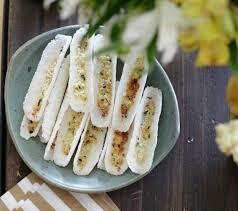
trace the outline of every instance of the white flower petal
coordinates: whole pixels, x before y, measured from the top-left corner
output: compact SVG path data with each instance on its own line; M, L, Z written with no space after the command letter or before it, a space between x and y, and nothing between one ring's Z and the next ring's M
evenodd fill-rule
M60 12L60 18L63 20L68 18L74 14L80 1L81 0L61 0L59 3L61 9Z
M163 64L167 64L171 62L173 59L177 51L177 47L178 49L177 45L174 46L170 48L167 48L166 51L164 51L162 55L161 60Z
M88 7L83 4L80 4L78 8L78 21L79 25L81 25L88 24L93 14L93 10L92 12L91 8Z
M44 9L49 9L50 5L58 0L44 0L43 5Z
M159 34L157 42L157 49L162 52L162 62L165 64L171 62L175 54L178 47L177 41L178 31L180 25L182 21L180 9L174 4L170 2L164 1L166 2L162 2L159 6Z
M142 49L146 48L151 40L152 40L158 28L158 11L159 10L155 9L151 11L144 13L138 16L132 16L128 21L125 31L124 31L122 39L124 43L131 45L135 45L135 48Z

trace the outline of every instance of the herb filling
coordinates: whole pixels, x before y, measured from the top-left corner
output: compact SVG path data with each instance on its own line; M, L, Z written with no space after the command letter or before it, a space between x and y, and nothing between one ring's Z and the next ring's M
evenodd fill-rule
M63 143L62 147L63 152L66 156L68 155L71 148L71 145L73 141L75 134L78 129L80 125L84 114L80 112L74 112L70 107L67 111L67 112L70 117L68 120L66 133L65 134L63 139Z
M82 144L82 145L79 157L78 158L78 165L80 169L83 169L85 165L86 164L89 157L87 157L91 154L89 153L93 144L95 144L97 142L97 138L102 131L103 133L103 128L99 128L95 126L92 125L91 120L88 125L88 126L83 143Z
M148 97L149 101L146 103L143 114L143 118L142 122L140 126L140 135L137 139L136 146L136 150L137 158L139 161L143 161L146 155L146 151L147 147L150 143L151 137L151 126L153 123L154 116L155 112L155 103L150 99L152 98ZM141 137L143 138L138 138Z
M103 117L107 116L109 111L112 100L112 62L110 56L106 55L102 55L97 58L97 62L98 61L100 68L99 66L98 79L98 85L97 83L98 88L97 99L97 103L99 110L100 110Z
M86 74L87 68L87 57L86 52L88 45L88 38L86 37L84 37L79 44L77 48L76 65L78 77L77 76L77 81L73 86L73 91L74 95L80 99L80 100L85 101L87 100L87 86L86 88L87 80Z
M38 100L33 109L33 116L35 116L38 111L39 113L39 109L40 110L42 105L42 101L44 97L45 93L49 87L50 83L52 82L54 70L57 63L57 59L55 59L50 65L48 68L47 72L46 70L46 75L44 80L41 86L40 93L38 99Z

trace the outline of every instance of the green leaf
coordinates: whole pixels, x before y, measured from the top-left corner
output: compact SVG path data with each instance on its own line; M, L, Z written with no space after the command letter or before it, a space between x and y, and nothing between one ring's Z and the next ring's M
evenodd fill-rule
M114 43L101 49L94 53L94 56L97 56L101 54L105 54L112 51L116 51L120 46L120 43Z
M125 19L121 20L118 21L120 22L115 23L112 27L110 34L110 37L113 42L121 40L121 37L126 25Z
M238 0L231 0L231 2L237 5L238 5Z
M104 9L104 13L96 22L96 23L90 26L88 31L88 35L91 36L97 31L99 27L109 20L112 16L120 13L122 7L126 5L127 1L125 0L109 0L105 10Z
M147 59L149 66L149 73L151 73L153 71L155 63L155 59L153 58L155 58L156 50L156 46L158 34L156 33L151 41L148 46L147 49L146 53Z
M230 59L229 64L230 62L230 65L234 72L236 72L238 75L238 49L236 45L236 43L237 42L233 41L229 44Z

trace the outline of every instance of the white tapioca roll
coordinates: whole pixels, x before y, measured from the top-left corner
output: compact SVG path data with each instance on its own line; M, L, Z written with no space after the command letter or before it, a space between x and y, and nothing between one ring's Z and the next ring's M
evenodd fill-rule
M74 111L69 105L67 109L65 112L56 136L55 138L53 159L55 164L63 167L67 166L72 156L79 141L79 139L83 131L88 115L88 114L83 113Z
M83 27L76 31L73 37L70 47L70 64L69 87L69 102L73 110L78 111L84 112L88 112L91 110L93 103L93 93L92 86L93 64L92 60L93 44L93 37L89 38L86 34L87 34L87 27Z
M104 161L105 168L107 172L113 175L120 175L124 173L128 168L128 163L127 165L126 157L131 136L133 128L133 123L130 128L127 132L123 132L116 130L115 130L111 127L109 128L107 133L106 140L107 146Z
M102 152L101 152L97 166L97 168L104 170L105 170L105 168L104 161L107 148L108 144L108 142L111 140L107 139L106 139L103 146ZM116 93L118 88L119 82L120 81L116 81L116 85L115 92Z
M128 131L133 121L138 105L140 101L146 81L148 72L146 62L144 56L137 56L127 60L124 65L123 71L116 96L115 104L113 113L112 126L115 130L124 131L122 132Z
M69 75L69 57L65 58L63 62L53 88L48 101L43 118L42 127L42 140L47 143L49 141L53 128L55 124L58 113L64 97L68 81Z
M93 125L89 117L86 124L84 131L81 137L77 152L74 159L73 168L74 173L78 175L87 175L92 171L94 167L97 163L102 150L106 133L107 129L108 128L100 128L96 126Z
M162 107L162 95L161 91L157 88L147 87L144 92L142 99L135 117L135 121L134 128L129 148L127 155L127 162L131 170L135 173L139 174L143 174L149 171L152 165L155 150L157 143L158 126Z
M67 95L67 90L66 92L58 114L56 121L54 126L49 140L46 147L44 155L44 159L47 160L52 160L53 162L53 157L55 146L56 139L58 132L59 129L64 117L65 112L66 112L69 107L69 103Z
M116 72L117 58L115 54L111 53L107 53L97 54L97 53L106 46L106 41L103 35L99 34L94 37L94 52L96 53L93 60L94 67L93 82L93 90L94 104L91 113L91 120L94 125L98 127L108 127L111 121L114 103L115 95Z
M56 35L55 39L48 43L42 54L41 58L29 87L28 91L25 97L23 104L23 109L25 114L28 119L36 122L42 119L44 111L48 101L50 94L52 90L59 71L60 67L71 41L71 36L60 35Z
M29 120L26 116L25 114L24 116L21 124L20 133L21 137L22 137L27 140L32 137L36 137L37 136L41 126L42 122L41 120L37 122L35 122L31 120Z

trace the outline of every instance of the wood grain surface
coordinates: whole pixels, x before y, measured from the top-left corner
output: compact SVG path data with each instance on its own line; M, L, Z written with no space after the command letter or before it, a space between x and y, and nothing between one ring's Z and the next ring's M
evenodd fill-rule
M228 68L212 68L196 69L194 66L194 55L184 54L180 52L172 63L165 68L171 80L178 98L179 106L181 114L181 133L178 141L176 145L169 155L148 175L143 179L136 183L120 190L112 192L109 194L121 210L136 211L147 210L174 211L214 211L233 211L238 210L238 167L234 164L230 158L226 158L218 151L214 141L214 124L225 121L229 119L229 113L225 99L225 89L227 81L231 72ZM50 13L44 11L42 7L42 2L35 0L8 0L5 12L7 16L7 30L3 31L8 35L7 46L4 52L8 61L17 48L29 39L40 33L57 27L76 23L76 17L64 22L58 20L56 11L52 8ZM4 188L9 189L30 172L17 153L11 139L7 131L2 136L6 139L1 140L5 148L5 171L1 178L5 178ZM5 66L1 71L7 71ZM3 118L1 123L6 123Z
M3 36L4 16L4 1L2 0L0 2L0 66L2 70L3 68L3 50L4 52L3 45L3 40L4 34ZM2 144L3 137L3 133L4 129L3 124L4 126L3 121L0 121L0 134L2 138L0 144L0 174L1 176L4 172L4 168L3 149L3 142ZM1 71L0 78L1 90L0 95L1 95L0 114L0 119L2 120L4 119L3 115L4 117L3 96L3 89L2 89L4 82L4 75L3 71ZM3 191L3 185L4 181L3 177L0 177L0 191Z

